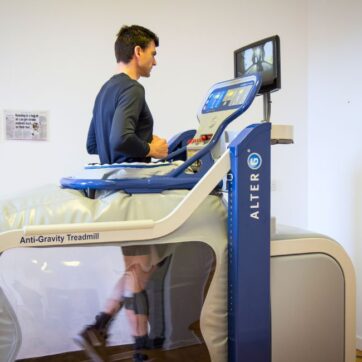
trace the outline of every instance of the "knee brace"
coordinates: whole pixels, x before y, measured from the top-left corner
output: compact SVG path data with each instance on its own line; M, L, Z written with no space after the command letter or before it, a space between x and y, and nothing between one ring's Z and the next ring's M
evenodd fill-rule
M148 300L146 291L143 290L143 291L136 293L133 294L133 297L125 297L124 300L124 305L125 309L129 310L133 310L135 314L144 315L148 315L149 309L148 304Z
M134 299L134 310L135 314L148 315L149 310L148 303L148 299L147 294L145 290L140 291L142 292L135 293L133 297Z
M124 308L127 310L134 310L134 298L132 297L124 297Z

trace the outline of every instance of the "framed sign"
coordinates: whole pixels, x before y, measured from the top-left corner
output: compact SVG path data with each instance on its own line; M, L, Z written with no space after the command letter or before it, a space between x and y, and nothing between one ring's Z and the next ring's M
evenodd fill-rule
M6 140L20 140L43 141L47 141L48 127L48 112L44 111L4 111L5 130L5 134Z

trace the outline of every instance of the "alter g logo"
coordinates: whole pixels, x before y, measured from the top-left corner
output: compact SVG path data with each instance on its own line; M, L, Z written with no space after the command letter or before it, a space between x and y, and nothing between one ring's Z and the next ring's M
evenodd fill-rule
M254 152L249 155L247 159L247 163L250 169L254 170L258 170L261 166L262 162L262 160L261 156L257 153Z

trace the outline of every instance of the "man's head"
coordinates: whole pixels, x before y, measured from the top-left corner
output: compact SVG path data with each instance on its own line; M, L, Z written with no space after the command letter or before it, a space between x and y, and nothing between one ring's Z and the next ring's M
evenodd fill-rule
M115 53L117 62L120 63L129 64L134 58L136 61L138 70L141 76L148 77L152 68L156 63L155 57L156 53L156 48L159 44L159 39L155 33L141 26L135 25L130 26L123 26L118 33L115 45Z

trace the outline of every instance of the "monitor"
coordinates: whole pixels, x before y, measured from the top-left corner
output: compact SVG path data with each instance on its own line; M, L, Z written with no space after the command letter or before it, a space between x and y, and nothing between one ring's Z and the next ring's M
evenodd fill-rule
M253 43L234 51L234 74L235 78L252 74L258 72L262 72L262 84L258 94L263 94L275 91L281 88L280 55L280 43L279 36L275 35Z

